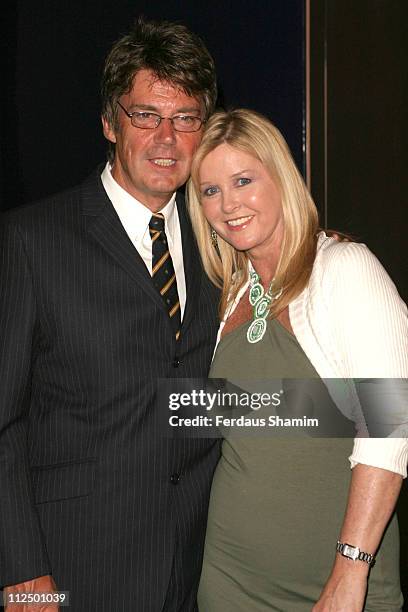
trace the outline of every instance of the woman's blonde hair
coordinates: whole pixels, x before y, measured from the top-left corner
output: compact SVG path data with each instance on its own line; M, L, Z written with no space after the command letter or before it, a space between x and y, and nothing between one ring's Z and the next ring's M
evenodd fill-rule
M318 226L318 215L316 207L299 172L296 167L284 138L276 127L265 117L253 111L245 109L238 109L227 112L217 112L208 121L202 141L195 155L187 188L189 211L205 270L214 284L223 289L219 313L223 316L227 307L235 298L239 290L248 279L248 257L246 253L238 251L218 236L218 253L210 238L211 228L204 216L200 202L199 171L203 159L218 146L224 143L251 155L260 161L276 184L280 194L284 224L284 231L279 262L275 274L274 287L282 287L282 295L273 304L269 315L275 316L285 308L304 288L309 280L315 256Z

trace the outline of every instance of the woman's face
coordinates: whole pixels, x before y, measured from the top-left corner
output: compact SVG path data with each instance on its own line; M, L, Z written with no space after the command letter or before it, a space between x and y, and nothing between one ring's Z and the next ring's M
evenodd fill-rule
M283 217L280 193L277 186L260 161L251 155L227 144L221 144L207 155L203 160L199 170L200 196L204 215L217 234L239 251L246 251L251 259L269 259L271 255L279 253L283 234Z

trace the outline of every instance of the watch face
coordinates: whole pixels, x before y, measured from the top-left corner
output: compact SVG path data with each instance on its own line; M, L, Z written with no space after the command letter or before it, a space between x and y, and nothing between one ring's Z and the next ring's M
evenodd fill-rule
M355 560L358 558L359 553L359 549L356 547L351 546L347 544L344 545L343 555Z

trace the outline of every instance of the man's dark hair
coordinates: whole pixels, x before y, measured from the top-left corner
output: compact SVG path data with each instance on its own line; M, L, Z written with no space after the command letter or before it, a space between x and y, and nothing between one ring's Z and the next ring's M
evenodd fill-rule
M165 21L160 22L148 21L143 18L139 18L129 33L116 42L107 56L101 82L102 106L102 114L112 126L116 126L117 114L117 100L124 94L131 90L134 77L138 71L145 69L150 70L161 80L169 82L182 90L188 95L196 97L202 101L206 120L214 110L217 96L216 78L214 61L200 38L182 25Z

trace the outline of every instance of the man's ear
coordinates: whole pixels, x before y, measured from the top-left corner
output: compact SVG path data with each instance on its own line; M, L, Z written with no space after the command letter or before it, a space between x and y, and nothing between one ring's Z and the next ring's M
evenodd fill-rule
M113 143L116 143L116 135L114 130L110 123L105 116L101 116L101 119L103 128L103 132L106 139Z

